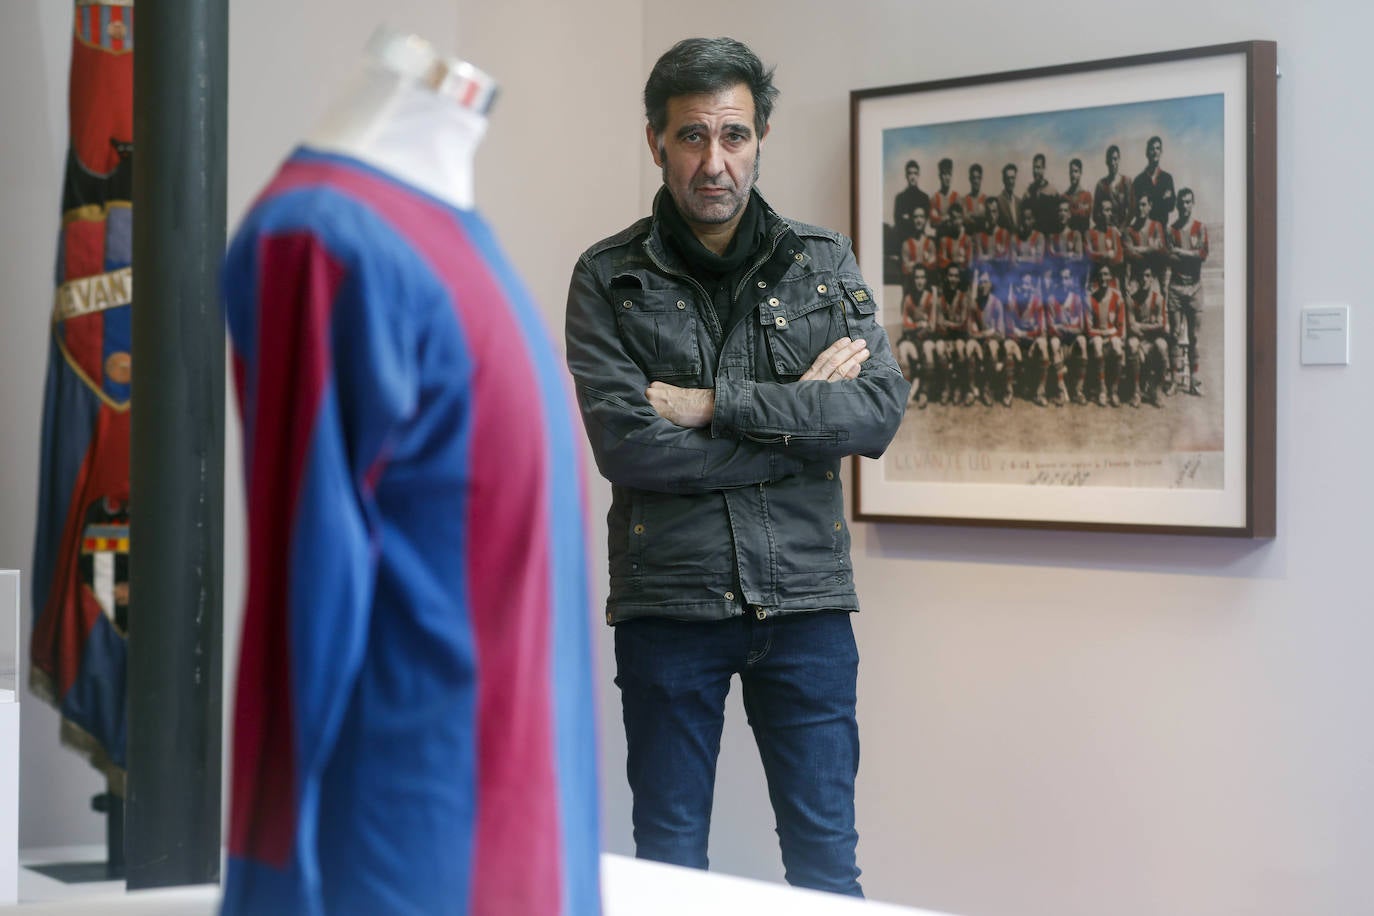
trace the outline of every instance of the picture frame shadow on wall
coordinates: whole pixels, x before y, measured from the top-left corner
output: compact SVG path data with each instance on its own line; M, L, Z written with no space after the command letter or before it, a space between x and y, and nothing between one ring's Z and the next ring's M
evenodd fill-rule
M881 459L854 458L854 519L864 521L1267 538L1275 536L1276 43L1254 41L851 92L851 228L860 268L878 293L880 316L912 391L901 427Z

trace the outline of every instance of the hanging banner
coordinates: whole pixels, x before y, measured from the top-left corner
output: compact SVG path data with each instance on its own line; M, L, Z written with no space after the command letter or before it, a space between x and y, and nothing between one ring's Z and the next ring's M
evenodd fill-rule
M109 777L111 788L123 794L125 757L125 637L128 607L129 444L133 281L131 267L134 9L132 0L76 0L69 87L69 134L44 405L40 487L33 575L34 626L31 647L31 688L61 710L63 742L78 750Z

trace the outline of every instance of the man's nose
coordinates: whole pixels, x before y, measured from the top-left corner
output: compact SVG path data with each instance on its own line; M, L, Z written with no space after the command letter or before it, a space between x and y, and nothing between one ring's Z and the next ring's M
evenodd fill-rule
M702 166L704 172L709 176L719 175L724 170L724 153L719 140L712 139L708 141Z

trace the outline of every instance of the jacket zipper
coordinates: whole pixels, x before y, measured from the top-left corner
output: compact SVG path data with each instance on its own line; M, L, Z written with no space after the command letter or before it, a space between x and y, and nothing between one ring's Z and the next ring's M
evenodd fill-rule
M758 259L742 277L733 294L732 303L737 301L746 283L762 266L770 260L776 251L782 236L787 231L785 225L781 225L774 233L767 251L762 257ZM666 264L656 255L646 240L643 246L646 255L655 266L668 275L689 282L701 296L704 301L712 301L704 287L689 274L677 271ZM725 333L713 309L704 310L703 314L708 315L711 328L718 347L723 349Z

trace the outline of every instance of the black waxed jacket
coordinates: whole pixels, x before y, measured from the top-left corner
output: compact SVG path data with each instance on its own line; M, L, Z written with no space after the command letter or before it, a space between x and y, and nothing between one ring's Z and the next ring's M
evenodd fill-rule
M749 613L760 616L819 610L857 610L839 464L845 455L880 456L897 430L909 390L875 315L873 293L860 274L848 239L832 231L783 219L765 204L764 244L743 271L732 296L753 299L752 317L724 332L706 291L664 239L655 217L648 217L583 252L573 272L566 315L567 358L598 470L612 483L612 504L608 514L610 582L607 623L645 616L709 621ZM657 415L644 392L655 379L683 387L715 389L714 417L706 429L682 428ZM842 336L866 338L871 355L853 381L797 381L821 351Z

